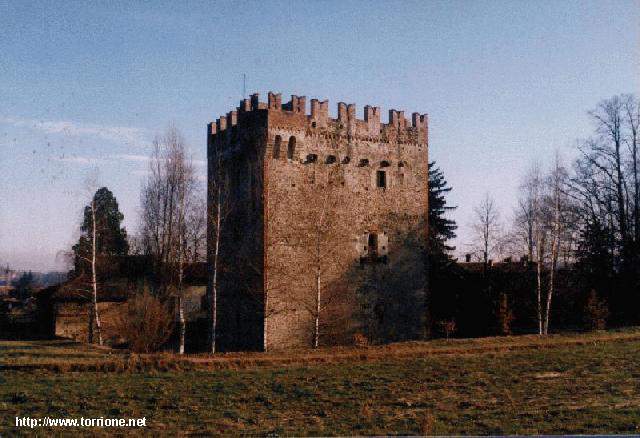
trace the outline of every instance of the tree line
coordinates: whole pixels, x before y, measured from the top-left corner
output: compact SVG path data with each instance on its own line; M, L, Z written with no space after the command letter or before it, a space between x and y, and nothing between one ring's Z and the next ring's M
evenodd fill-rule
M590 309L598 308L610 325L638 324L639 320L640 288L640 186L638 147L638 128L640 124L640 104L636 96L623 94L601 101L588 115L593 124L593 132L586 138L577 142L575 160L567 166L557 152L546 172L539 162L532 163L520 182L518 200L511 225L503 223L494 201L489 194L476 208L473 227L476 237L471 252L487 267L491 258L524 259L535 272L535 309L538 334L548 334L554 301L558 292L557 283L567 279L558 277L571 272L571 288L579 291Z

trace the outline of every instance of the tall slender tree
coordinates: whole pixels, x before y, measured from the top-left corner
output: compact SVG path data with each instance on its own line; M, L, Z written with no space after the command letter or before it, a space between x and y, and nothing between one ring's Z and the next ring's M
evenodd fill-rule
M482 255L485 271L488 264L489 257L497 247L501 229L499 213L495 202L488 192L479 205L474 208L475 216L475 220L473 227L476 233Z
M547 207L545 210L549 211L547 227L551 242L551 262L549 272L549 277L544 315L543 334L548 334L552 300L554 295L557 277L557 268L559 256L562 248L565 244L565 230L568 217L569 205L565 194L566 188L567 174L566 170L562 165L559 153L556 154L553 166L547 178L547 192L546 201Z
M210 164L208 182L208 202L207 206L208 212L208 232L211 236L208 261L210 271L208 291L209 297L209 344L208 349L210 353L216 353L216 346L218 317L217 312L220 263L220 257L223 226L226 226L226 219L230 211L228 203L228 194L226 185L224 183L224 176L222 155L220 151L216 151L210 158Z
M99 344L103 343L101 324L98 305L99 265L105 266L109 264L112 256L127 255L129 247L125 228L120 226L124 217L119 210L117 201L109 189L102 187L96 191L89 204L85 207L83 221L81 225L81 235L77 244L72 247L75 262L74 275L77 279L89 277L91 302L88 321L88 342L93 343L96 337Z
M428 219L428 243L425 256L425 267L427 275L425 290L425 330L427 337L431 333L433 322L432 308L434 303L433 295L438 293L439 285L448 284L451 276L456 274L456 264L450 253L456 249L448 243L456 237L457 223L446 215L457 208L448 204L447 197L453 188L447 182L443 172L434 161L429 163L429 187L428 200L429 204Z
M170 127L164 135L157 137L154 141L150 164L150 174L141 192L142 214L141 234L144 250L154 260L155 286L156 292L166 299L172 297L176 303L175 311L178 331L178 342L177 349L180 354L184 353L186 325L184 309L184 264L187 257L187 213L194 202L200 202L194 198L196 182L194 167L187 153L186 145L180 132L174 127Z
M640 124L640 111L637 98L630 95L620 95L603 100L589 114L595 126L594 135L578 144L581 155L575 162L569 193L576 206L578 228L578 265L581 272L588 273L583 278L588 281L584 288L594 288L599 296L605 297L612 307L611 318L619 323L631 323L639 321L635 308L640 304L640 297L637 290L640 285L640 270L638 266L640 261L638 205L640 186L638 171L638 128ZM596 255L603 256L598 262Z
M635 244L635 252L636 258L640 248L640 153L639 149L640 121L640 101L634 95L623 95L623 117L627 132L624 140L627 145L629 152L629 168L631 175L630 179L633 189L631 207L633 222L633 237Z

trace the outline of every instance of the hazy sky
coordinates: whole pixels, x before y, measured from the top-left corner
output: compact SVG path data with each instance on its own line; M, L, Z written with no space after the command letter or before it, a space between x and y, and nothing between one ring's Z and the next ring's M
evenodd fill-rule
M249 2L115 2L38 2L0 0L0 262L24 269L54 269L58 250L68 249L77 237L81 209L90 198L83 186L88 174L99 168L100 180L117 196L130 234L136 230L140 188L153 135L173 121L184 133L195 160L205 159L205 124L236 106L242 95L242 74L247 74L247 92L283 92L283 101L291 94L330 100L330 113L335 114L338 101L356 102L360 119L365 104L382 106L384 121L389 107L430 114L430 157L438 162L454 189L449 200L460 207L454 215L460 226L459 247L469 241L473 207L488 190L496 199L506 222L510 217L520 176L533 158L548 162L558 147L568 161L576 138L587 136L591 129L586 113L603 98L640 90L640 1L505 1L393 2L389 1ZM203 176L204 163L196 161Z

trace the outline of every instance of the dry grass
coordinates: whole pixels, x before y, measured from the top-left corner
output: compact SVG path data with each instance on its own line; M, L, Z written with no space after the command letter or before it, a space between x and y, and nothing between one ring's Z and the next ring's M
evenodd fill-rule
M535 336L408 343L379 347L290 352L285 354L230 354L217 357L197 355L177 359L170 355L116 355L112 352L66 343L0 343L0 402L0 434L12 431L13 417L20 415L63 417L68 416L147 417L151 430L165 434L184 433L318 435L440 434L640 433L640 329L622 331L555 336L543 339ZM18 366L41 367L37 372ZM114 431L91 430L100 434Z
M176 369L247 369L259 367L293 367L306 365L351 363L360 361L371 362L393 359L418 358L446 355L459 356L485 354L498 354L503 355L522 350L541 350L566 346L596 344L604 342L640 341L640 328L631 328L621 330L543 336L532 335L465 339L436 340L421 342L409 342L367 347L336 347L311 350L276 351L267 353L253 352L223 353L214 355L208 354L191 354L179 356L172 353L138 354L101 347L92 346L68 340L36 341L0 341L0 370L23 370L46 369L59 372L96 371L147 371L154 369L161 371Z

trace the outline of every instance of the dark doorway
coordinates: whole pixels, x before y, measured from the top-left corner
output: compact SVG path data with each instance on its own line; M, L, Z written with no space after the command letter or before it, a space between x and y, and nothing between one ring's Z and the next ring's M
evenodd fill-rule
M373 233L370 233L368 237L368 251L369 255L373 258L377 257L378 242L378 238L377 234Z

